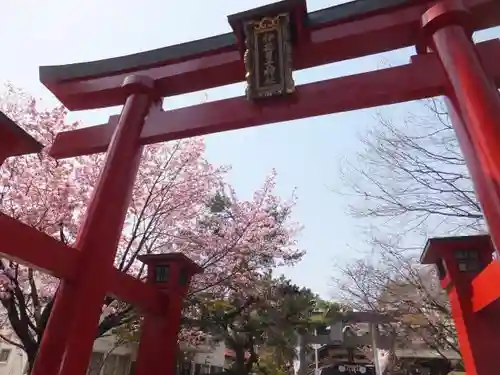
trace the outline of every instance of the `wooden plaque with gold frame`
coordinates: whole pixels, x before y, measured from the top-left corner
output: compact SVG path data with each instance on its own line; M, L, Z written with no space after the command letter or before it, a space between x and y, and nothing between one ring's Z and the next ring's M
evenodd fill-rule
M281 14L273 17L265 17L257 21L252 21L246 22L244 27L246 44L246 49L244 58L245 62L247 87L246 92L247 98L251 100L274 96L282 96L294 92L295 86L292 75L292 47L290 35L290 20L288 14Z

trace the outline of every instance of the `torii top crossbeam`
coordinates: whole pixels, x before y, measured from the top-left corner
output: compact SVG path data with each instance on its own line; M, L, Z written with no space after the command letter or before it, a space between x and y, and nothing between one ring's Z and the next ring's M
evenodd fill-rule
M293 47L293 69L297 70L420 44L421 16L434 1L424 0L358 0L307 14L306 0L285 0L280 2L227 17L234 32L141 53L98 61L40 68L40 79L64 105L73 110L100 108L124 104L126 94L121 86L125 76L134 73L144 74L154 78L160 96L171 96L244 81L245 71L243 60L244 42L242 23L255 15L288 12L291 16ZM463 0L464 4L471 12L475 21L474 30L500 25L500 6L496 0Z

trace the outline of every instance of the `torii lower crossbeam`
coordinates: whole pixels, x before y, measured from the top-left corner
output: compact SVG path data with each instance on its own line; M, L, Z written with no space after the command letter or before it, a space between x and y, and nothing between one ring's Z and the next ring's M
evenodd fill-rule
M0 254L5 257L19 262L60 279L72 281L78 275L76 271L80 256L79 250L66 245L51 237L0 212L0 243L15 243L17 246L3 246ZM141 310L156 313L162 311L162 294L154 287L132 276L113 268L108 289L108 294L128 303L136 306Z

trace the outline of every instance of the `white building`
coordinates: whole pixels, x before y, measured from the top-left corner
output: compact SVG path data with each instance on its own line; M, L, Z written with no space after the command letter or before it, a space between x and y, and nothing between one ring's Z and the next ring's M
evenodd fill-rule
M88 375L129 375L133 374L137 348L136 345L130 345L119 347L115 347L114 338L109 336L95 340L94 349L90 362ZM178 375L203 375L220 372L224 366L226 349L224 343L218 343L210 346L202 346L194 348L184 348L182 349L190 354L178 365ZM23 350L2 340L0 344L0 375L25 375L27 372L27 357Z
M0 342L0 375L21 375L25 372L26 368L27 360L27 356L25 352L21 349L15 346L5 342Z

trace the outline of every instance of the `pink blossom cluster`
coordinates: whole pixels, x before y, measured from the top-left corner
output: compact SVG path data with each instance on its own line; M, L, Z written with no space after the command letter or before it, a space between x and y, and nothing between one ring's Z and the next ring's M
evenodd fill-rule
M202 137L154 145L145 147L141 164L114 265L119 269L142 279L145 274L144 265L137 261L137 256L150 253L182 252L203 267L205 272L193 280L190 294L209 292L219 299L237 291L246 293L251 291L254 283L261 275L278 266L297 263L303 253L297 248L296 235L302 228L288 219L297 199L293 193L288 201L275 195L276 173L272 172L250 200L242 200L225 180L228 166L214 166L205 159L205 145ZM0 211L71 245L75 239L91 193L100 173L103 155L94 155L54 161L45 150L40 154L8 159L0 169ZM0 110L49 148L57 133L78 128L80 124L66 122L67 109L61 107L45 109L28 94L9 85L0 96ZM11 291L17 288L25 295L27 313L33 327L37 326L40 313L53 295L58 285L58 280L5 259L0 264L0 299L17 298ZM119 314L126 306L107 302L102 315ZM186 339L201 336L196 332L182 332ZM216 197L224 204L213 204Z

